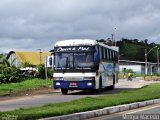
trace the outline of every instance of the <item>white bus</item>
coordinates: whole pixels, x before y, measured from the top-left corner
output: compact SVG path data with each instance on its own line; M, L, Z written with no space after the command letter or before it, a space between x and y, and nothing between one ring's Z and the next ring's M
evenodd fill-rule
M61 89L62 94L67 94L69 89L70 90L88 90L88 89L97 91L98 93L102 91L101 90L105 88L109 88L114 89L115 83L119 82L118 81L118 51L119 53L118 47L109 46L105 44L95 41L97 40L83 39L74 39L72 40L65 40L55 43L54 50L54 75L53 73L54 81L54 88L57 89Z

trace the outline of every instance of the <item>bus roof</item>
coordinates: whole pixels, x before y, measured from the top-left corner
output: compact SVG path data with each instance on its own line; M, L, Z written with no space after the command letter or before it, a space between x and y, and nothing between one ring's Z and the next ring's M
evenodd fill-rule
M103 43L97 42L96 40L88 39L71 39L69 40L65 40L59 41L55 43L55 47L64 46L75 46L84 45L85 46L86 45L93 46L98 44L99 45L113 50L118 51L119 51L119 48L115 46L109 46Z
M103 43L98 42L98 45L102 46L109 49L119 52L119 47L115 46L109 46Z
M73 46L86 45L91 45L92 46L97 44L97 41L89 39L72 39L68 40L64 40L56 42L55 45L55 46L59 47L57 46Z

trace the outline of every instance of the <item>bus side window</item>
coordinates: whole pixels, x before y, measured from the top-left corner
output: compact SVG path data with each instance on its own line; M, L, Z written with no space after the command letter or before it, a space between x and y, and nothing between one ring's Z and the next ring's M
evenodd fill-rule
M116 54L115 50L113 55L114 61L116 61Z
M114 61L114 51L112 51L112 61Z
M115 52L115 59L117 62L118 58L118 52Z
M113 53L111 49L110 52L110 61L113 61L113 56L112 55Z
M102 59L102 47L99 46L99 55L101 61Z
M108 48L108 58L109 62L111 59L110 54L110 50Z
M106 48L103 48L103 51L104 59L106 59L106 51L105 53Z
M102 60L104 59L104 51L103 53L104 49L102 46L101 48Z
M107 55L107 49L105 49L105 59L108 60Z
M117 53L116 51L115 53L114 60L117 61L118 60Z
M108 55L108 49L105 49L106 57L107 62L109 60Z
M105 51L105 60L107 60L107 53L106 49L107 51L106 47L104 53Z

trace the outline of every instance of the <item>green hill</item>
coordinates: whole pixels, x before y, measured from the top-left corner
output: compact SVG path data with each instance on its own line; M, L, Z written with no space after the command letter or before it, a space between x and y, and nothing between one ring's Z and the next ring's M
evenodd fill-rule
M145 50L146 48L148 53L149 52L147 56L148 62L157 62L157 48L160 48L160 44L155 44L154 42L150 43L149 44L147 39L143 40L133 39L122 38L120 41L116 41L116 45L119 47L119 51L120 59L133 61L140 61L144 62L145 60ZM96 40L99 42L102 42L108 45L110 45L110 46L115 44L115 42L113 42L109 37L107 40L103 39ZM153 49L152 51L151 49L156 46L158 46L158 47ZM160 49L159 52L160 54Z
M120 59L122 59L134 61L145 61L145 49L147 49L147 51L148 51L154 47L155 46L145 45L140 45L133 43L123 43L122 41L118 41L117 44L118 47L119 45L120 55ZM155 48L150 52L149 53L147 57L148 61L149 62L157 62L157 48ZM160 48L160 45L157 46Z

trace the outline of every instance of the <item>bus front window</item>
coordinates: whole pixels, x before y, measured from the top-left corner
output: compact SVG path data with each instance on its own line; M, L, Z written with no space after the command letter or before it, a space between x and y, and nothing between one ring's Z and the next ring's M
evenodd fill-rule
M73 54L71 53L55 53L55 68L67 69L72 68L73 68Z
M94 64L93 61L93 53L89 52L90 53L74 53L74 63L75 69L86 69L84 68L88 69L91 69L92 68Z

